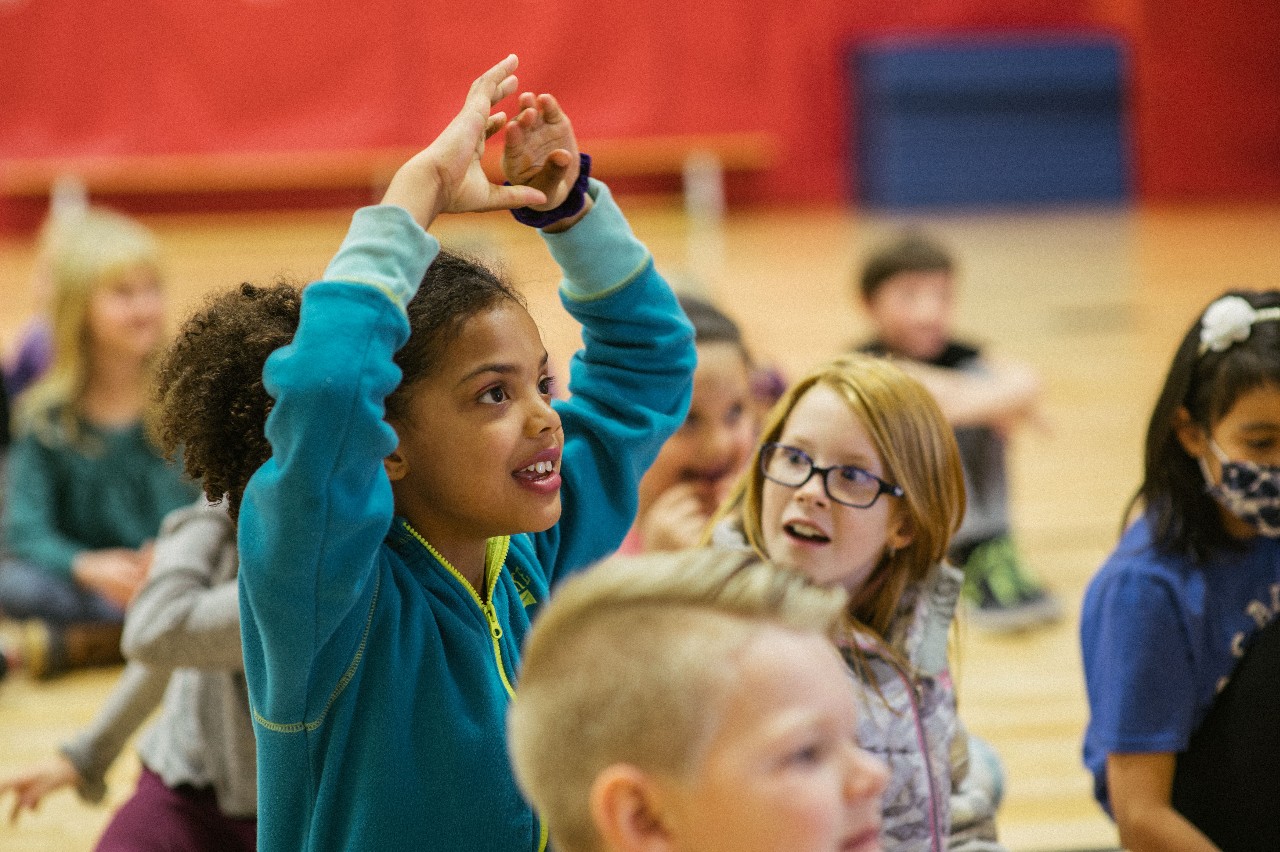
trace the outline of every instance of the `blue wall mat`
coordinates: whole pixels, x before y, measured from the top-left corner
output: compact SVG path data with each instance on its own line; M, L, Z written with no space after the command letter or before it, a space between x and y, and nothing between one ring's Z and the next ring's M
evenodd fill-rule
M854 121L856 197L867 205L883 207L1027 205L1063 203L1112 203L1127 200L1130 190L1125 111L1125 63L1120 45L1114 40L1092 36L1044 36L885 40L857 45L847 53L849 81L856 98Z

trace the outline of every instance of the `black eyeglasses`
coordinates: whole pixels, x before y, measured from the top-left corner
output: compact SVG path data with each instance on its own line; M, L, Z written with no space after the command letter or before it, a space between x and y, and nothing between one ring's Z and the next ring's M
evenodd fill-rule
M827 497L840 504L857 508L870 508L882 493L901 498L905 491L899 486L888 482L862 468L853 465L817 467L807 453L797 448L777 443L767 443L760 450L760 470L766 479L787 487L800 488L816 473L821 476ZM832 472L837 474L833 480Z

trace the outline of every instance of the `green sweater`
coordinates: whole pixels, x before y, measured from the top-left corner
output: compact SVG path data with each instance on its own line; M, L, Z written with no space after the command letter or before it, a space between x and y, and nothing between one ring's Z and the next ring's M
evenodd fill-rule
M6 482L4 540L11 555L25 562L69 578L73 561L82 551L118 547L135 548L156 537L166 513L193 502L199 490L175 465L164 460L148 440L140 423L107 431L82 422L82 440L74 444L56 435L53 440L29 431L18 436L10 449Z

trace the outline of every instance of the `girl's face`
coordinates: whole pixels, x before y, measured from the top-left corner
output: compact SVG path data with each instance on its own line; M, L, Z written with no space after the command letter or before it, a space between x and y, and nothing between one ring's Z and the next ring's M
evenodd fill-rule
M821 476L814 473L799 489L763 480L761 529L769 558L802 572L821 586L839 585L849 590L854 602L888 546L899 550L911 541L898 498L883 494L868 508L857 508L834 502L827 494ZM882 461L868 433L847 402L832 388L818 383L803 393L787 418L777 442L803 450L817 467L853 465L887 479Z
M640 484L640 504L642 514L657 497L675 486L687 487L696 497L704 514L709 515L714 511L750 458L758 427L754 414L748 370L740 349L731 343L710 343L697 346L698 364L694 376L691 406L684 424L664 445Z
M1212 438L1229 459L1247 461L1270 466L1280 465L1280 387L1273 384L1265 384L1243 393L1224 416L1212 429ZM1217 479L1221 469L1217 459L1210 453L1210 466Z
M134 266L114 278L99 285L90 297L86 319L88 338L94 358L141 360L153 354L163 341L164 301L161 283L154 270L146 266Z
M792 852L870 852L880 849L881 797L887 781L887 767L858 747L856 739L856 705L847 670L829 642L819 636L799 634L779 628L770 628L743 649L738 677L733 679L721 710L720 722L691 780L677 784L668 816L672 849L693 852L788 850Z
M1184 414L1178 432L1184 447L1191 456L1204 460L1213 483L1221 482L1222 462L1209 445L1209 437L1229 460L1253 462L1264 466L1280 466L1280 386L1268 383L1242 393L1229 410L1213 427L1208 436ZM1257 532L1249 523L1223 509L1222 516L1228 531L1237 537L1248 538Z
M457 567L491 536L544 531L560 517L560 468L563 437L560 418L551 406L552 390L547 354L534 321L521 305L507 300L466 320L439 369L411 387L404 419L392 423L401 441L386 465L392 479L397 511Z

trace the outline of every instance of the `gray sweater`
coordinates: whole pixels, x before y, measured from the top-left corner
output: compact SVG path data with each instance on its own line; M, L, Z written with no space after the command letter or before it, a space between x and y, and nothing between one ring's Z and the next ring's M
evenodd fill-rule
M183 784L214 789L221 812L236 818L256 815L256 752L242 663L236 571L235 529L224 509L201 502L168 514L162 527L149 580L128 610L122 645L129 662L120 680L92 724L61 749L79 771L83 782L78 792L88 801L100 801L105 791L103 775L133 733L159 703L164 703L158 719L139 737L138 752L142 763L171 787Z

